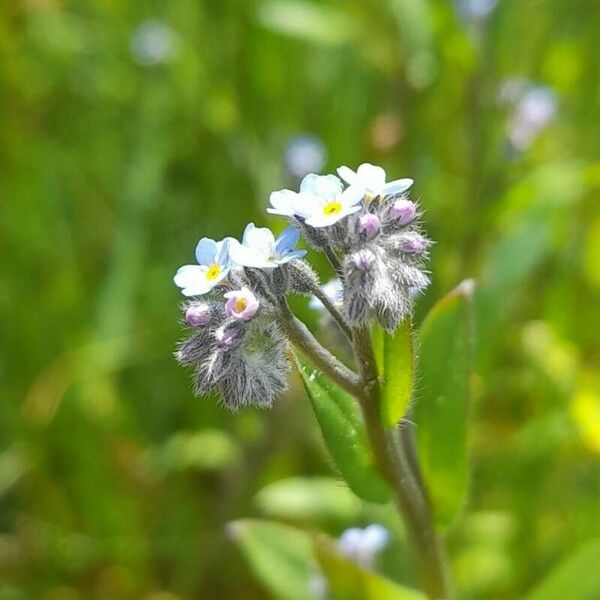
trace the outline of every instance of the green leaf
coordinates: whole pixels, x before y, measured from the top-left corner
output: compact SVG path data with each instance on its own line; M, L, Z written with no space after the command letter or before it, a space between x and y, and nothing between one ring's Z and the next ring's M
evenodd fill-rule
M392 497L389 488L376 469L359 407L355 399L337 386L322 374L307 365L301 365L300 371L315 414L322 431L325 443L340 473L354 493L365 500L373 502L387 502Z
M551 572L549 576L527 596L527 600L597 600L600 596L600 573L598 567L600 563L600 539L595 539L581 548Z
M423 322L420 333L419 377L420 381L418 398L413 407L413 416L416 426L418 449L424 476L433 504L436 523L439 527L446 527L451 523L464 502L468 487L467 434L469 383L471 369L473 339L472 328L472 299L474 286L471 280L463 282L434 306Z
M326 578L331 596L335 600L425 600L425 596L419 592L403 586L373 572L365 570L341 555L336 550L330 540L321 536L316 539L314 544L315 554Z
M339 480L333 478L319 477L303 478L299 476L278 481L268 485L259 491L254 500L256 504L264 514L281 519L290 520L299 520L332 519L345 523L358 519L362 509L362 503L348 488L340 484Z
M239 544L258 579L270 590L279 597L285 600L310 600L314 598L310 591L310 583L314 573L311 543L309 536L296 528L267 521L249 519L232 522L229 527L230 533Z
M189 470L217 470L229 467L239 462L241 452L239 447L230 435L219 429L207 429L195 432L177 432L168 439L163 446L156 450L153 455L158 466L166 472Z
M394 335L384 334L383 341L383 370L385 381L382 391L381 406L381 418L385 427L393 427L399 423L408 410L412 394L415 364L414 357L413 339L410 320L406 319L395 331Z

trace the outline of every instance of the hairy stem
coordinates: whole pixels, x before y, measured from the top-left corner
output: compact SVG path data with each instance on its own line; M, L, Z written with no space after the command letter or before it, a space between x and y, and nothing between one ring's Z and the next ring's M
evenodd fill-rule
M312 290L315 297L319 299L339 326L349 340L352 341L353 332L346 320L333 301L323 291L320 286L316 285Z
M337 276L343 281L344 279L344 271L342 265L339 260L333 249L329 246L324 246L324 252L328 260L335 271Z
M361 379L318 342L303 322L294 315L286 301L282 300L279 313L280 323L290 340L301 349L317 368L321 369L325 373L337 384L355 397L359 397L362 393Z
M379 413L380 395L380 384L369 332L366 326L355 330L353 335L355 356L363 384L362 394L358 397L365 421L367 432L379 467L394 491L396 503L404 519L409 537L413 544L425 592L430 600L448 600L450 596L447 568L443 545L434 528L431 508L424 488L421 483L416 455L407 456L407 449L413 450L409 445L410 439L402 439L396 430L387 430L383 427Z

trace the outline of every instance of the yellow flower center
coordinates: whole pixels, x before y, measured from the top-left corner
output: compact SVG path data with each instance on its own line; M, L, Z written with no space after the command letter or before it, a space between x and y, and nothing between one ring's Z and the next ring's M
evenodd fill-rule
M341 212L342 208L342 203L335 201L331 201L323 206L323 214L328 216L337 214Z
M213 264L208 267L208 269L206 272L206 279L209 281L214 281L219 275L221 271L221 266L218 264Z
M377 195L369 192L366 192L364 198L365 203L369 204L372 200L374 200Z
M247 306L247 302L245 298L238 298L235 302L235 311L239 313L243 312L245 310Z

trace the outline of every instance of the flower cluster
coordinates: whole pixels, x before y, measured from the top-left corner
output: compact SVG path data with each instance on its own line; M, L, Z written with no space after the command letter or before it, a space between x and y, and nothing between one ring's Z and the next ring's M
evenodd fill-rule
M292 293L314 295L322 300L346 330L364 325L372 318L391 332L412 309L413 298L429 284L423 268L430 242L418 227L419 207L406 196L414 181L403 179L387 182L384 169L370 164L361 164L355 172L344 165L337 170L339 176L308 174L303 178L298 192L286 189L272 192L267 212L286 217L290 224L277 238L269 229L248 224L240 241L230 237L218 242L207 238L201 239L196 248L196 264L182 266L173 279L184 295L193 298L184 305L185 323L196 332L179 346L177 357L180 363L196 367L195 388L198 395L216 389L225 405L233 409L248 405L269 406L286 387L288 367L286 356L287 341L279 324L286 295ZM301 235L315 249L325 253L337 272L338 280L322 292L316 274L304 259L306 251L296 248ZM335 293L333 302L327 292Z

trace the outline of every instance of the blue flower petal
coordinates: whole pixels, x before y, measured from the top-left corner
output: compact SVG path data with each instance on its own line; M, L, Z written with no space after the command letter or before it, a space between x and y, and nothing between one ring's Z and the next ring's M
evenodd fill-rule
M217 243L213 239L207 238L203 238L198 242L195 253L198 264L203 265L209 265L215 262L217 254Z

